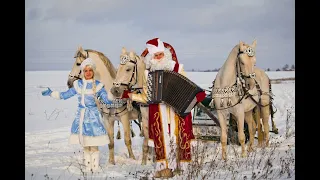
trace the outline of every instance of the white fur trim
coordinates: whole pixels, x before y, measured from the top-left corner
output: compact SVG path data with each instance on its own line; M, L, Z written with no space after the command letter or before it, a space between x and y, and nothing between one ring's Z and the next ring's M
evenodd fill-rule
M171 69L169 70L173 71L176 63L177 62L173 61L171 63Z
M150 147L154 147L154 141L151 139L149 139L148 142L148 146Z
M103 135L101 136L83 136L83 146L103 146L109 144L110 142L108 135ZM79 137L79 135L77 134L71 134L69 138L69 144L80 144Z
M52 91L52 92L50 96L55 99L58 99L59 101L60 97L60 92L56 91Z
M81 64L81 69L83 73L83 69L88 65L91 66L91 67L95 72L96 66L94 62L91 58L88 58L84 60Z
M83 77L82 81L88 83L92 83L93 81L93 79L90 79L88 80L84 78Z
M81 90L81 102L80 102L83 107L86 107L84 101L84 96L86 89L87 83L85 80L83 83L83 86Z
M151 44L147 44L147 46L148 52L152 55L155 53L159 52L164 51L165 47L164 48L164 43L159 39L157 39L158 43L158 46L155 46Z
M183 64L179 64L178 74L179 72L180 74L183 69Z
M82 94L80 93L84 92L82 93L87 95L90 94L94 94L94 93L92 89L83 89L86 88L87 84L87 82L93 82L89 80L83 80L83 88L81 89L78 84L78 82L73 84L74 87L77 93ZM102 88L104 87L104 84L100 83L96 86L96 92L97 92Z
M78 80L77 80L73 82L73 87L75 88L76 92L80 94L81 93L81 89L78 84Z
M96 92L97 92L102 89L104 85L101 83L99 83L96 87Z
M84 108L80 110L80 114L79 127L79 136L78 136L80 144L83 146L84 146L83 136L82 133L83 126L83 122L85 110Z
M195 139L191 139L190 143L191 147L192 148L196 147L198 144L197 140Z

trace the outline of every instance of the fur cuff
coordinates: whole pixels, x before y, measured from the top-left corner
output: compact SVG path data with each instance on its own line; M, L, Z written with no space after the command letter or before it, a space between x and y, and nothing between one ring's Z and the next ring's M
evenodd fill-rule
M57 100L61 99L60 96L60 92L56 91L53 91L50 96L55 99L59 99Z

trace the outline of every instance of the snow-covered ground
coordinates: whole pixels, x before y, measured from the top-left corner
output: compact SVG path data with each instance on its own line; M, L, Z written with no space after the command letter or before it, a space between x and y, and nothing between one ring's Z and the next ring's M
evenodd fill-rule
M79 145L68 145L68 139L71 125L76 111L77 103L77 99L73 98L66 100L56 100L52 98L41 96L41 91L48 87L54 90L62 91L67 90L66 82L67 84L68 71L26 71L25 100L25 179L58 179L62 180L67 179L84 179L79 168L80 156L82 149ZM234 158L238 155L233 152L240 152L240 146L234 145L228 146L229 161L225 162L221 160L220 144L212 142L205 144L209 146L204 162L211 162L211 167L201 167L201 171L197 178L188 176L188 171L180 176L176 176L171 179L202 179L203 174L210 173L209 179L260 179L266 179L259 176L269 173L268 179L295 179L294 155L295 151L294 123L295 115L295 83L292 81L288 83L271 84L274 96L274 104L277 109L274 117L276 125L279 129L279 134L270 133L271 143L271 147L264 149L257 149L256 152L249 154L247 158ZM100 164L103 172L87 175L88 179L140 179L148 174L150 178L153 176L153 164L150 160L145 166L140 166L142 155L142 139L139 135L140 132L138 126L133 123L133 126L136 136L132 138L132 148L137 160L128 159L128 153L123 138L119 140L115 138L115 157L116 165L112 165L108 164L108 146L100 147L101 155ZM187 72L188 77L195 82L202 88L207 89L211 86L217 72ZM271 79L295 77L295 71L288 71L284 72L278 71L276 72L266 72ZM285 136L289 124L291 128L292 133L288 139ZM279 142L278 147L274 150L275 142ZM120 129L123 137L122 127L120 122ZM115 125L115 132L119 129ZM212 161L217 154L216 161ZM288 171L292 176L288 178ZM267 159L272 159L269 164Z

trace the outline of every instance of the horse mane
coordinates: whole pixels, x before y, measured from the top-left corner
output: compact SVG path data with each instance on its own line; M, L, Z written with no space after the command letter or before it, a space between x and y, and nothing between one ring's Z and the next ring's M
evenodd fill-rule
M230 66L230 60L232 60L236 59L237 56L239 52L239 44L235 45L229 54L226 61L225 61L220 69L222 72L223 70L221 69L224 69L228 66Z
M114 80L116 76L116 70L113 65L111 61L102 53L98 51L90 49L86 49L87 52L90 52L98 54L98 55L103 62L105 66L106 66L109 71L110 75Z

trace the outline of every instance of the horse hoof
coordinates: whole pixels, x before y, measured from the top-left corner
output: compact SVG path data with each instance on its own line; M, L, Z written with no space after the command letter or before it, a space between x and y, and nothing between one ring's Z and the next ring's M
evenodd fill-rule
M253 147L249 147L248 150L248 152L253 152L254 150L254 148Z
M227 160L226 154L223 154L222 156L222 160L228 161Z
M136 160L135 156L129 156L130 158Z
M242 159L243 158L247 157L247 153L245 152L244 151L241 155Z
M161 176L161 175L160 171L157 171L155 172L153 177L156 178L160 178Z
M115 165L115 161L113 160L109 160L109 164Z
M272 130L275 134L276 134L280 133L278 132L278 128L276 128Z
M269 142L266 142L265 147L269 147Z

